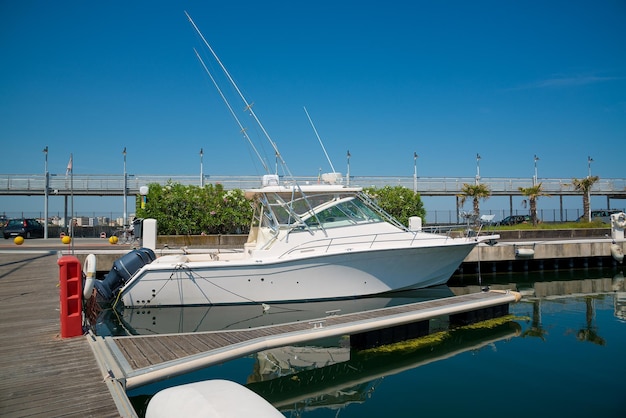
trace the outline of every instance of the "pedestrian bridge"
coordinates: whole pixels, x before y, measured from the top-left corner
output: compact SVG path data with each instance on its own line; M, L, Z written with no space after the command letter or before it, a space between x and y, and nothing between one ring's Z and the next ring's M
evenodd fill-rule
M156 183L164 186L169 182L185 185L216 184L221 184L226 189L247 189L260 187L262 179L258 176L206 176L202 179L198 176L184 176L126 175L126 183L123 174L117 175L75 175L71 176L48 174L48 194L65 196L72 195L111 196L138 195L140 187ZM350 176L349 185L364 187L402 186L417 191L423 196L455 196L461 194L463 185L476 183L475 177L427 177L399 176ZM30 174L0 174L0 195L44 196L46 188L46 176ZM533 185L532 178L502 178L486 177L480 179L480 183L488 186L491 190L492 196L522 196L519 187L527 188ZM617 199L626 199L626 179L622 178L601 179L592 186L591 195ZM546 178L537 180L542 183L543 190L546 194L565 196L582 194L573 187L572 179L558 178ZM316 177L294 177L299 184L316 184L320 180ZM281 181L287 182L292 180L281 177Z

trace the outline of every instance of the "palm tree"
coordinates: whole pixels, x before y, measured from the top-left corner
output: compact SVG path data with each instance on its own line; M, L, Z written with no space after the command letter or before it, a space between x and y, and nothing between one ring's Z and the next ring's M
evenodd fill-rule
M543 192L542 183L539 183L535 185L527 188L519 187L519 191L525 196L528 197L530 208L530 213L533 225L536 226L538 222L537 213L537 199L541 196L545 196L550 197L550 195Z
M580 180L575 178L571 181L575 189L583 193L583 211L586 217L588 222L591 222L590 203L590 191L593 185L599 180L599 176L589 176L585 178Z
M460 205L463 206L467 198L471 197L473 200L473 213L477 221L478 220L479 214L479 199L485 200L491 196L491 190L487 185L483 184L472 184L464 183L461 190L463 193L457 196L460 197Z
M585 299L586 303L586 327L579 330L576 336L579 341L585 341L593 343L602 346L606 345L606 340L598 334L598 327L593 324L594 319L593 306L593 301L591 296L587 296Z

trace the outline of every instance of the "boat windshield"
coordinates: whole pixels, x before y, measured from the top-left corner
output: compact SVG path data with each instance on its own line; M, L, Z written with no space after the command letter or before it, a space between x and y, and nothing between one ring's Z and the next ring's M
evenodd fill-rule
M382 222L383 218L365 202L361 200L353 193L307 193L306 198L301 196L290 200L278 195L266 196L263 213L263 224L273 229L277 227L305 227L305 223L308 228L330 228L365 223Z
M369 207L362 201L354 197L350 197L337 200L335 204L321 210L314 216L309 217L305 222L311 228L319 227L328 228L345 226L363 223L382 222L383 220L373 209Z

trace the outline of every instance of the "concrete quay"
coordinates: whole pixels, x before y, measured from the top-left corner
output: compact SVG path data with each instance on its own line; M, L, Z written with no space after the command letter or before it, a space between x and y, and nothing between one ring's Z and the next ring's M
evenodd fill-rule
M501 236L494 245L481 243L467 256L458 272L471 273L480 270L504 271L550 270L554 269L608 265L618 263L611 257L611 247L610 228L594 229L487 231L485 233L495 233ZM96 254L98 272L108 272L115 260L133 248L130 244L110 244L107 239L91 238L75 238L72 245L61 244L60 239L46 239L26 240L20 247L11 241L0 242L0 253L4 251L36 251L51 250L66 254L75 254L82 262L89 253ZM224 235L222 236L158 236L156 255L212 249L226 251L242 247L247 235ZM626 252L626 240L620 240L617 244Z
M611 256L611 248L612 240L607 238L587 239L554 240L534 241L536 240L522 241L499 242L495 245L481 244L475 248L464 261L460 270L467 273L478 271L479 265L481 270L502 271L555 270L563 268L586 267L597 267L619 263ZM616 242L626 253L626 242Z

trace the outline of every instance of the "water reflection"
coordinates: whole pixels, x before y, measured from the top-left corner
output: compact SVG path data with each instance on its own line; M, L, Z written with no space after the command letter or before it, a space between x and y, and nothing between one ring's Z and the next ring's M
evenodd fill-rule
M163 382L130 394L140 414L151 394L167 386L201 380L223 378L243 383L266 399L288 416L311 415L304 412L317 411L315 416L356 416L349 405L385 403L380 394L401 390L393 380L383 378L409 373L422 366L436 363L442 375L454 374L455 380L463 381L452 358L467 353L489 353L506 341L511 342L495 356L483 354L483 363L473 364L474 370L490 370L491 375L498 375L504 362L510 367L521 364L516 370L519 380L542 388L538 393L554 393L554 385L544 389L537 378L546 367L553 369L555 360L567 356L564 369L557 369L565 376L572 371L572 364L581 364L589 353L576 346L608 348L618 346L624 340L622 327L617 332L598 318L597 311L602 310L623 321L626 317L626 291L621 270L591 270L488 275L455 277L445 287L376 298L302 304L273 305L265 313L261 306L170 308L143 310L126 310L111 320L111 313L99 323L100 331L122 334L150 334L245 328L284 322L308 320L332 314L345 313L424 300L476 292L482 287L519 290L524 294L522 301L510 308L515 317L506 317L502 323L482 323L476 328L448 329L447 322L430 323L436 332L426 337L377 349L358 351L350 347L348 338L320 341L303 346L289 346L260 352L245 359L235 360L228 372L220 365L193 374L175 382ZM510 395L503 386L504 393L498 392L499 387L490 387L490 392L506 398ZM413 402L407 399L406 415L412 414ZM577 376L586 372L585 368L575 368ZM602 391L613 386L608 382ZM445 391L449 388L430 389Z
M397 293L383 297L377 297L317 302L276 304L270 305L199 306L152 308L126 308L122 311L108 309L101 313L95 324L96 335L145 335L210 331L243 329L323 318L327 316L358 312L454 296L451 290L446 286L438 286L433 288Z
M269 401L282 412L294 412L298 414L320 408L341 409L350 404L365 402L376 390L383 378L438 361L450 358L466 351L479 350L490 346L498 341L507 340L520 335L521 326L510 319L496 325L485 322L481 326L439 332L430 337L421 338L408 343L393 344L382 348L359 351L352 350L348 347L339 348L323 347L286 347L256 353L253 372L248 378L247 386Z

